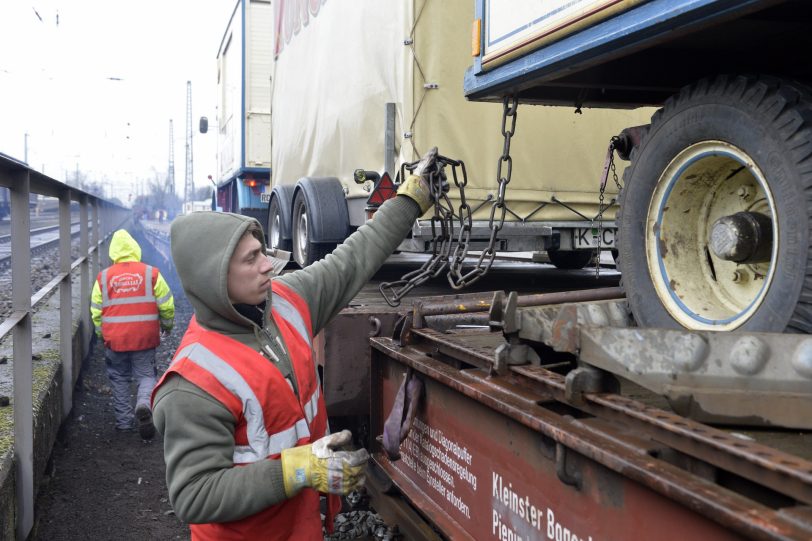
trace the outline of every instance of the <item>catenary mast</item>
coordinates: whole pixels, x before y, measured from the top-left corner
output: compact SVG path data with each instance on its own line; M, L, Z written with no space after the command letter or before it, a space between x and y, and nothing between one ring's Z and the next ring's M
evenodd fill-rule
M187 81L187 96L186 119L186 160L185 175L184 200L184 204L189 203L194 197L193 167L192 124L192 104L191 81Z

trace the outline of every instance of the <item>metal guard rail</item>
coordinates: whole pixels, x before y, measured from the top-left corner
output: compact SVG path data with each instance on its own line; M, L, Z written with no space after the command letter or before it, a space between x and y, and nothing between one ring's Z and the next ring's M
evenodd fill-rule
M59 346L62 365L62 408L63 419L71 412L76 377L72 355L72 328L73 318L71 274L74 269L80 268L81 351L87 353L92 335L89 307L92 279L99 271L101 248L115 229L131 217L131 211L33 170L24 163L0 154L0 187L9 188L12 230L11 234L12 252L12 314L0 323L0 341L11 331L13 342L13 403L16 509L16 538L22 540L27 538L33 526L35 493L33 464L34 446L32 334L32 309L58 287L60 313ZM32 297L30 276L31 260L30 247L30 212L29 203L31 194L53 197L59 200L59 274ZM71 262L71 223L70 208L72 200L78 202L81 224L79 245L80 257Z

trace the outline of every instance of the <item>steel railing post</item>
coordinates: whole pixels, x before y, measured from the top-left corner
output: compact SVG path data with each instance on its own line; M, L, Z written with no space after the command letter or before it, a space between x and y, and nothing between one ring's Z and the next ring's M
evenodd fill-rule
M59 286L60 301L59 305L60 313L60 356L62 363L62 407L63 419L67 418L72 408L72 404L74 381L74 366L72 352L72 325L73 321L72 312L71 241L71 217L70 213L71 195L70 189L64 189L59 196L59 243L60 273L64 274Z
M93 198L91 202L92 212L92 244L95 248L92 260L93 264L92 269L92 276L97 276L100 271L100 266L102 259L100 252L101 248L100 242L101 242L99 215L99 199Z
M30 256L30 180L28 169L14 173L14 181L10 189L11 209L11 223L12 311L19 319L13 330L14 453L16 472L17 523L16 532L17 540L25 540L33 526L34 508L33 473L33 386L31 305Z
M90 318L89 306L90 302L90 262L88 224L88 195L82 194L79 199L80 205L80 254L84 258L81 264L80 283L80 296L81 318L83 330L82 337L83 352L87 352L92 332L94 332Z

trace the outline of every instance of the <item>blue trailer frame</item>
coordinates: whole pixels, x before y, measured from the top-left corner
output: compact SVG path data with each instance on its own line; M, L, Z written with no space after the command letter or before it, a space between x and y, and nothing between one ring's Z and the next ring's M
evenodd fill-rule
M272 167L247 166L246 151L246 139L247 135L246 116L247 88L246 80L248 71L246 60L247 41L248 37L247 11L250 0L243 0L236 3L229 25L221 39L219 51L222 51L229 35L229 29L236 16L240 18L240 73L242 79L240 85L240 133L239 164L216 182L216 199L212 207L256 218L265 228L267 224L268 201L263 201L262 194L270 183Z
M569 35L492 69L483 69L481 54L464 75L464 93L472 101L497 101L508 95L517 94L523 103L604 107L635 107L645 105L660 105L684 85L725 68L730 70L781 73L804 81L810 78L803 58L810 47L792 47L795 42L812 46L812 38L802 32L791 33L792 18L789 9L804 11L801 17L810 18L810 3L790 2L786 0L651 0ZM476 17L482 21L481 52L487 39L486 0L476 0ZM759 36L770 35L776 39L756 40L746 29L753 24L759 24ZM763 16L770 7L782 17ZM686 50L694 53L686 58Z

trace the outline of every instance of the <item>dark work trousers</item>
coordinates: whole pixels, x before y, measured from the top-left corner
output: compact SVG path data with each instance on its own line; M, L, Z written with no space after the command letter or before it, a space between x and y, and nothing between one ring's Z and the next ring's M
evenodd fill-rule
M138 386L136 402L136 406L143 404L149 407L151 393L156 383L155 348L145 350L128 352L116 352L106 347L105 355L107 375L111 383L114 409L117 429L124 430L134 428L134 408L131 400L130 383L134 377Z

